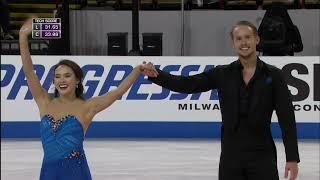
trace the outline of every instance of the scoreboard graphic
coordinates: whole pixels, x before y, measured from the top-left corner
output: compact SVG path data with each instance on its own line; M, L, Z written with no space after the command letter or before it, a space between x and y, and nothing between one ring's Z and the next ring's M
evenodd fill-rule
M34 18L32 24L32 38L35 39L60 39L61 37L61 18Z

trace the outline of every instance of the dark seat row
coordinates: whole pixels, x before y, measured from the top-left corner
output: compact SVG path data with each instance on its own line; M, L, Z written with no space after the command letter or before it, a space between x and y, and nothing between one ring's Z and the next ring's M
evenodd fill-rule
M256 0L144 0L140 0L140 9L145 10L177 10L181 9L181 2L183 1L185 9L224 9L228 10L237 9L257 9ZM320 0L263 0L262 8L267 8L274 3L280 3L287 6L289 9L308 8L320 8ZM87 0L88 7L104 7L108 6L113 8L111 9L126 10L131 9L133 0Z
M8 0L10 13L10 28L12 31L13 35L17 38L20 27L27 17L30 17L30 15L35 15L39 17L43 17L50 18L54 17L54 13L56 12L57 8L62 6L62 2L65 0ZM70 9L80 9L86 6L87 6L87 0L69 0L69 5Z

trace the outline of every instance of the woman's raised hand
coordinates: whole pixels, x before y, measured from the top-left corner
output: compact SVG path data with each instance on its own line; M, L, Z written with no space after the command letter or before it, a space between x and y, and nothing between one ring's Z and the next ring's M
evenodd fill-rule
M24 22L24 23L20 29L19 35L22 36L27 36L31 34L32 30L32 24L33 18L37 18L34 16L29 18Z

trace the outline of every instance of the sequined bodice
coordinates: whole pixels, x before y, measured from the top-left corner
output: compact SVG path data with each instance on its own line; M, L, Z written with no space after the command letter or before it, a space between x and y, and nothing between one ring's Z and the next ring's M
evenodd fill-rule
M75 115L69 115L57 120L56 120L50 115L46 115L41 118L40 131L42 144L44 152L44 162L49 162L68 158L72 158L82 156L84 156L83 145L84 138L84 134L82 125L79 121Z

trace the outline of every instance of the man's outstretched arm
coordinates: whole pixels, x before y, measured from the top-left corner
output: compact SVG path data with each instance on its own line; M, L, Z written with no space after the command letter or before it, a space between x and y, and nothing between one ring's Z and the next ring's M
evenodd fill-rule
M159 69L156 69L152 63L147 63L148 67L145 73L143 74L147 75L149 80L158 85L176 92L185 93L192 93L203 92L208 91L208 90L217 88L218 84L218 71L214 68L208 71L198 74L190 76L187 76L173 75L169 73L163 71Z

